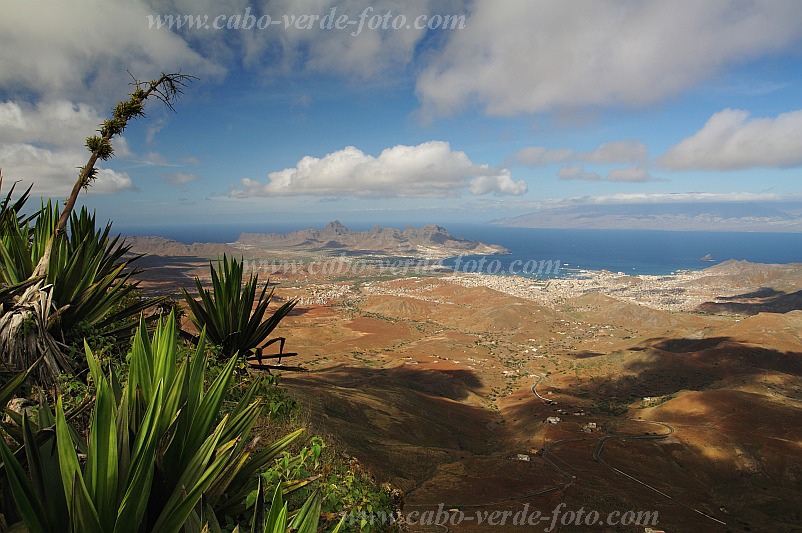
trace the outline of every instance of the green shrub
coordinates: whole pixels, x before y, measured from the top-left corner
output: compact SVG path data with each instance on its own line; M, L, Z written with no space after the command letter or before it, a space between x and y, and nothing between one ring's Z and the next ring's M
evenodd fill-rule
M251 275L243 288L243 263L224 255L218 262L217 269L210 263L212 287L210 291L204 288L200 280L196 277L195 282L200 301L195 300L186 290L182 289L182 293L190 311L190 317L198 331L205 330L208 341L221 348L223 356L228 357L238 354L244 357L266 340L279 323L292 309L297 303L293 300L287 301L266 318L268 306L273 295L273 290L268 291L269 283L265 283L257 298L258 275Z
M259 450L248 436L263 411L263 400L254 396L259 387L253 387L224 415L220 415L223 401L231 385L237 360L233 356L209 385L205 386L207 367L203 333L195 353L181 358L174 314L160 324L151 338L142 321L132 342L127 379L122 384L113 371L106 375L88 345L85 351L96 393L87 438L69 424L75 410L65 413L64 402L59 397L54 414L44 401L34 416L13 414L17 427L8 427L8 434L20 444L15 451L0 438L0 448L9 489L17 506L13 513L6 510L7 519L22 521L30 532L67 531L83 532L198 531L207 523L214 531L226 512L241 506L257 484L258 473L286 457L281 453L304 432L300 429ZM309 484L311 480L285 480L281 490L295 490ZM320 507L320 495L313 493L303 505L309 511ZM316 530L318 515L308 511L304 531Z

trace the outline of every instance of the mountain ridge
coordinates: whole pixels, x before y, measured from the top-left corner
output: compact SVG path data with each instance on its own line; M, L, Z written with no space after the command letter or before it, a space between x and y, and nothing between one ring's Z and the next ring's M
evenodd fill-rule
M494 220L490 223L504 226L540 228L611 229L637 229L691 231L750 231L773 232L802 232L802 215L785 205L755 202L658 202L652 203L588 204L545 209L523 215Z
M462 254L480 255L510 253L502 246L475 241L453 236L443 227L433 224L416 227L408 226L401 230L377 225L368 230L360 231L351 230L336 219L321 229L311 228L284 233L259 233L243 232L234 243L200 243L186 244L162 237L150 236L126 237L134 252L165 256L199 256L204 257L220 255L224 253L239 255L244 251L252 252L275 249L282 250L323 252L330 255L339 252L349 252L376 255L386 255L432 259L439 259Z
M435 224L427 224L420 228L407 226L402 230L376 225L368 230L360 231L350 230L336 219L320 230L312 228L286 233L242 233L235 243L239 245L261 247L279 246L286 247L310 247L322 250L341 249L358 252L376 253L406 256L424 256L428 258L444 257L458 253L487 254L510 253L504 247L461 238L453 236L444 228Z

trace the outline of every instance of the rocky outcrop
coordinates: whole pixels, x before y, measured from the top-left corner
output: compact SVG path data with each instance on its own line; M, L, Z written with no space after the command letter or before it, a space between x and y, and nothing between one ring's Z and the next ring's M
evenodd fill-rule
M353 231L336 220L321 229L306 229L284 234L272 233L242 233L236 244L261 248L280 247L295 247L334 251L341 250L376 254L438 258L462 254L496 254L510 252L503 247L455 237L442 227L432 224L417 228L408 226L403 230L392 228L384 228L377 225L367 231Z

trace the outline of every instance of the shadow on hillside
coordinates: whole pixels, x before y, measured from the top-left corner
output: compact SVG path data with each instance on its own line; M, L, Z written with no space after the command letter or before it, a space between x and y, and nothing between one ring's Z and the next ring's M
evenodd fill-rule
M208 260L200 257L172 256L155 256L145 255L133 262L132 266L140 271L135 274L132 279L143 282L140 286L141 291L146 294L156 293L161 294L179 294L179 289L184 288L191 291L194 286L194 276L198 269L208 268Z
M567 358L580 359L585 359L603 356L605 354L601 352L597 352L589 350L583 350L567 354Z
M356 455L380 476L419 480L429 475L436 464L451 463L459 453L485 454L494 434L490 428L499 420L493 411L457 401L467 398L483 384L473 372L465 370L421 370L403 367L381 369L360 367L338 366L324 371L285 375L282 383L293 394L301 398L305 408L309 409L316 431L332 432Z
M731 339L727 337L711 337L699 339L682 338L666 339L651 339L645 342L651 343L650 346L638 348L642 349L647 349L651 347L664 351L676 353L688 353L711 349L717 347L722 343Z
M446 398L457 401L466 399L471 393L479 390L482 386L482 382L475 373L469 370L460 369L442 370L418 369L407 366L380 369L361 367L352 367L341 365L319 373L314 372L307 375L312 379L320 379L344 388L360 388L382 384L402 386L406 389L436 397Z
M286 315L292 317L296 316L300 316L304 315L313 311L313 307L309 306L296 306ZM275 296L272 301L278 301Z
M753 345L728 337L712 337L704 339L676 338L660 338L652 339L630 349L638 353L614 375L596 376L584 379L576 385L579 391L591 397L603 398L615 398L622 400L673 394L682 390L702 390L714 387L716 383L724 380L743 379L768 372L775 372L802 377L802 352L787 352Z
M761 288L752 292L734 296L722 297L717 297L715 302L706 302L698 306L696 310L701 312L717 314L728 313L746 315L754 315L762 312L785 313L796 310L802 310L802 290L789 293L782 292L772 288Z

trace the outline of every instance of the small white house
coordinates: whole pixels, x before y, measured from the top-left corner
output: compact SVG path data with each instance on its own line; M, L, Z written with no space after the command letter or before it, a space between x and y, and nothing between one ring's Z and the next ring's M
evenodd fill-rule
M548 417L546 421L548 423L552 424L556 424L560 422L562 420L558 417L554 416L552 417Z

